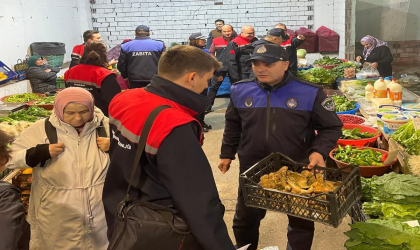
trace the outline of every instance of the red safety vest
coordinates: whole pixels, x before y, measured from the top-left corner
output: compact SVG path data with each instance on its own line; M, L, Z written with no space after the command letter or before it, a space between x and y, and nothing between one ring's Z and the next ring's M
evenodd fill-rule
M145 151L150 154L155 155L158 151L159 147L163 141L171 132L175 128L193 121L199 123L193 116L197 115L196 112L175 102L147 91L143 88L128 90L114 97L109 107L109 113L110 123L116 126L123 136L133 143L138 143L143 128L148 115L157 107L163 105L168 105L172 107L161 112L156 118L150 131L147 139ZM202 132L200 135L200 142L202 145Z
M113 73L109 70L105 68L97 66L91 65L80 64L73 67L66 71L64 75L64 79L69 86L82 87L88 89L92 87L97 88L101 88L102 82L104 78Z
M82 56L84 52L84 44L80 45L77 45L73 48L72 55L82 57Z

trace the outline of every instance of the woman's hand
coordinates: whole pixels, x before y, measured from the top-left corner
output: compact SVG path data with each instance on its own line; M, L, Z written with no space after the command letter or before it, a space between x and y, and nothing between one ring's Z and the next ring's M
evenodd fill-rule
M362 56L357 56L356 59L357 62L360 62L362 58L360 57Z
M97 137L97 144L99 149L105 152L107 152L109 150L110 146L110 138L101 137Z
M109 67L110 66L114 65L118 63L118 60L112 59L112 60L108 62Z
M47 72L47 73L51 72L51 69L46 69L45 72Z
M64 143L58 143L54 144L50 144L49 147L49 151L51 158L53 158L59 155L64 151L65 147Z
M371 66L373 69L377 69L378 65L378 64L379 63L375 62L371 64Z

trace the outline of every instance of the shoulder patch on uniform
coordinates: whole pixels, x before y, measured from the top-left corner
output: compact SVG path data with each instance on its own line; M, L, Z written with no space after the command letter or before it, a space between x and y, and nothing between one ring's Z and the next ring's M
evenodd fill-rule
M298 105L298 101L297 98L288 98L286 102L286 106L291 109L295 109Z
M250 77L252 78L244 79L230 84L236 85L237 84L251 82L256 82L256 78L254 77Z
M331 111L335 111L335 104L333 100L329 97L327 97L321 104L326 110Z

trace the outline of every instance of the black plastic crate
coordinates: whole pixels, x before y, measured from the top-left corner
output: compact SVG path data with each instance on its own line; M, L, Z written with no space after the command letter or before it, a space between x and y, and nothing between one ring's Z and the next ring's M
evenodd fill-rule
M293 216L318 222L336 227L340 224L342 220L350 210L361 198L361 190L360 169L356 166L351 166L341 169L337 169L315 166L314 170L318 170L323 171L324 179L330 181L340 181L343 183L332 192L319 194L312 197L284 192L272 189L263 188L258 184L262 175L278 171L282 166L287 166L290 171L301 173L308 164L296 163L289 158L279 153L272 153L249 169L240 176L240 184L244 195L245 205L285 213ZM322 195L327 199L321 199Z

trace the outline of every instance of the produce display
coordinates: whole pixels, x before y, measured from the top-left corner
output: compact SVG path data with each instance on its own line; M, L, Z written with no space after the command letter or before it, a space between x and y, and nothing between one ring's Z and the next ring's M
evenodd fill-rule
M333 95L331 96L330 96L333 100L335 104L335 112L343 112L355 109L356 108L355 101L348 101L345 96Z
M2 72L0 72L0 81L2 81L8 78L8 76Z
M353 62L344 62L346 63L341 63L341 64L335 67L331 70L337 77L354 78L355 78L355 73L357 72L358 68Z
M420 130L415 131L414 126L412 120L409 121L409 122L405 124L398 128L398 130L390 137L392 138L406 148L406 152L412 155L420 155Z
M26 93L22 94L18 94L12 95L4 99L4 102L14 103L18 103L27 102L34 100L38 100L42 98L42 97L36 94L30 93Z
M307 64L299 63L297 65L298 70L300 68L307 68L311 67L311 64Z
M359 116L346 114L338 114L338 116L344 125L345 124L356 124L356 125L364 123L366 120L363 118Z
M341 185L341 182L336 182L324 181L322 173L315 174L307 170L302 171L300 174L295 172L289 171L287 166L284 166L278 171L267 175L263 175L260 179L259 185L264 188L274 189L285 192L290 192L294 194L307 195L312 195L326 192L330 192L334 191L337 187Z
M420 178L410 175L398 174L391 172L380 177L374 176L370 179L361 178L363 200L368 202L363 203L363 209L365 213L372 216L379 217L379 219L372 219L351 225L351 230L345 233L350 239L344 244L347 249L420 249L420 227L412 227L405 223L407 221L420 220Z
M54 104L54 100L56 96L57 95L52 95L54 96L50 96L42 98L42 99L35 102L33 103L36 105L43 105Z
M305 58L307 53L308 52L304 49L298 49L297 52L297 58Z
M334 158L338 160L352 165L367 166L381 166L384 160L386 159L387 155L382 155L381 153L371 149L362 147L358 148L352 148L349 144L342 148L339 144L338 149L336 149L333 154Z
M361 128L348 129L342 128L342 136L339 138L341 139L354 140L362 139L375 137L373 136L377 135L374 133L364 132L360 132L361 130Z
M345 246L348 250L402 250L408 249L415 250L420 250L420 227L412 227L403 222L395 219L389 220L372 219L365 222L358 222L350 226L351 230L345 233L350 239L346 241Z
M305 80L315 83L334 83L336 79L336 76L329 70L325 69L321 67L316 67L306 70L302 70L298 71L297 76Z
M321 59L319 59L314 62L314 65L327 66L331 65L335 65L343 63L343 61L339 59L335 58L330 58L329 56L325 56Z

